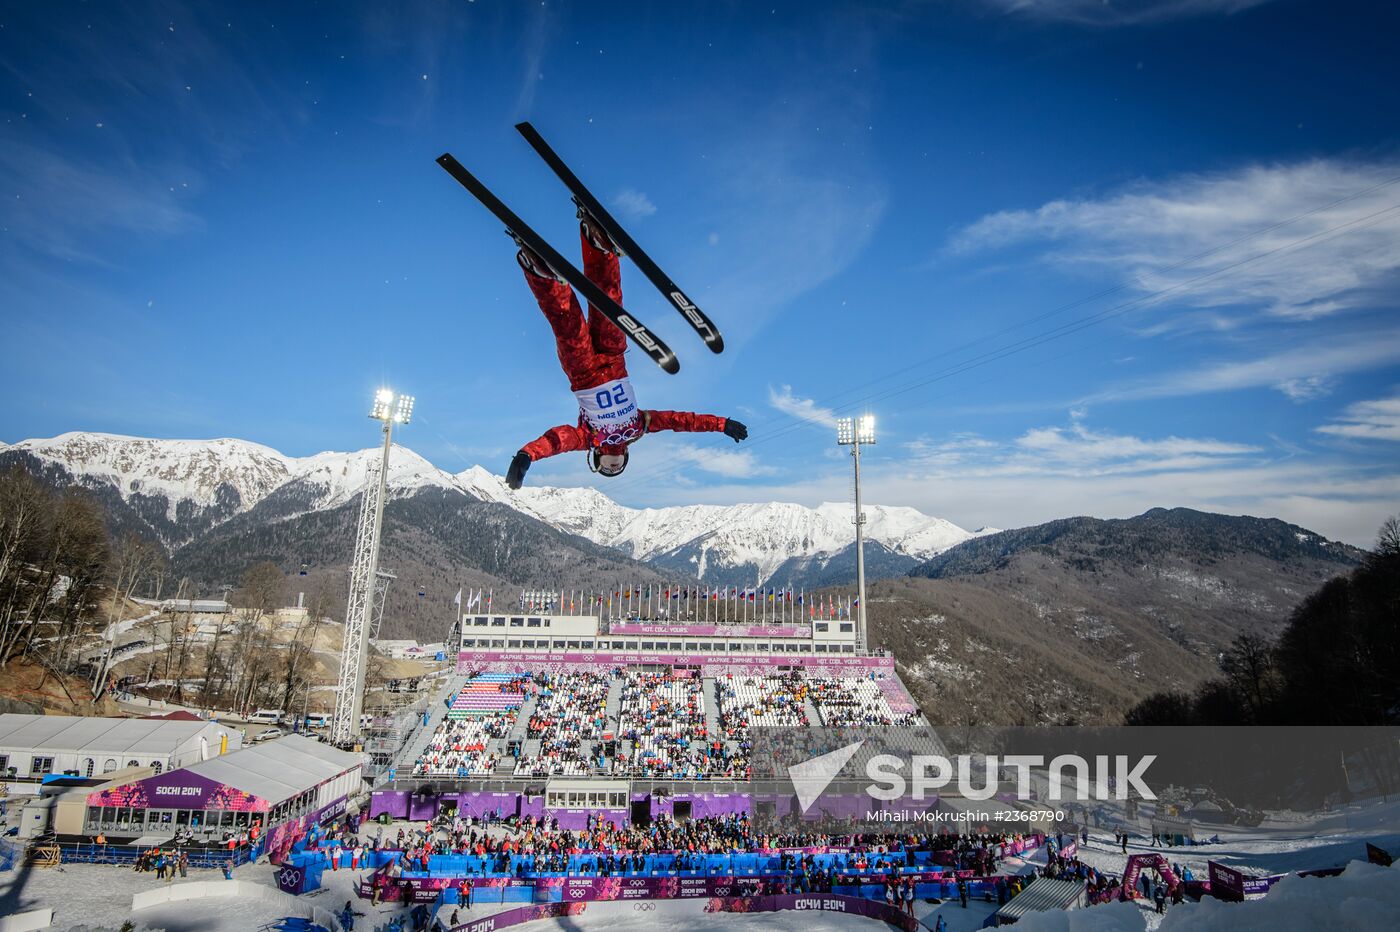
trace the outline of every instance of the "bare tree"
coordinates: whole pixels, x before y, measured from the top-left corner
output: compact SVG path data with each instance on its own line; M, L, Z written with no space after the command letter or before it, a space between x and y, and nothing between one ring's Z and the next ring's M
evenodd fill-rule
M29 601L29 593L35 581L32 561L37 560L52 519L53 501L26 472L14 468L0 477L0 670L5 667L13 651L28 627L24 607Z
M1379 529L1376 546L1376 552L1381 555L1386 556L1400 555L1400 515L1393 515L1386 518Z
M308 668L314 667L316 640L322 625L331 608L333 597L325 579L318 582L313 592L304 617L300 619L285 653L285 662L283 674L281 707L285 710L291 708L297 690L308 690L311 684Z
M245 571L237 596L242 613L236 633L236 655L241 668L234 692L238 707L249 708L259 687L267 685L262 680L269 669L272 640L270 626L266 621L266 616L281 605L285 599L286 578L274 562L263 561Z
M1233 687L1235 693L1244 698L1254 721L1259 722L1276 698L1279 685L1279 679L1275 668L1273 644L1255 633L1245 633L1236 636L1222 656L1219 667Z

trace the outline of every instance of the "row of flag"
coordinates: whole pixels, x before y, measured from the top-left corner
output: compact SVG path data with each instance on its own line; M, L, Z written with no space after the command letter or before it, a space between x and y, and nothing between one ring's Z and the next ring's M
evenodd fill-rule
M742 603L804 608L788 609L794 615L805 614L812 618L850 618L853 609L859 606L859 597L838 597L831 594L809 594L791 587L751 587L677 586L647 584L634 587L620 585L612 591L543 591L521 590L514 606L520 611L576 612L598 607L613 608L668 603ZM490 611L494 603L494 590L466 590L460 587L453 600L454 606L463 611L475 609Z

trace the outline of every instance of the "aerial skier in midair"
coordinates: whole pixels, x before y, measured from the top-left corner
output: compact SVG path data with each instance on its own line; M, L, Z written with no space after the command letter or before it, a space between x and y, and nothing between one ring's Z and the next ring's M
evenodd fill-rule
M628 377L625 355L629 338L665 371L674 374L680 367L675 353L621 305L620 256L626 254L714 353L723 352L724 341L717 327L632 238L528 122L516 127L571 192L578 209L584 264L581 273L513 212L448 152L436 161L502 222L519 248L517 258L527 282L553 332L560 363L580 407L577 425L558 425L518 450L505 476L509 488L519 489L532 462L565 452L586 451L591 470L612 478L623 473L629 459L629 445L655 431L722 432L737 443L747 438L747 427L732 418L685 412L640 409ZM586 319L575 291L582 293L589 306Z
M737 443L747 438L747 427L731 417L639 408L626 368L627 339L617 325L590 302L586 320L573 288L517 237L520 248L517 257L531 291L553 330L559 360L577 400L580 412L577 424L559 425L521 448L511 462L506 478L509 488L519 489L532 462L566 452L587 451L591 470L610 478L621 474L629 462L629 446L650 432L667 430L689 432L722 432ZM599 223L580 209L583 273L615 303L621 304L619 249Z

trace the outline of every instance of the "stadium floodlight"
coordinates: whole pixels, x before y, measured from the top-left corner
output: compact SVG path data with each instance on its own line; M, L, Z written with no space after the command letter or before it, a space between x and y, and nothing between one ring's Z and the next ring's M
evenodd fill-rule
M342 659L331 731L331 742L344 748L353 746L360 732L368 642L374 625L376 586L379 578L378 561L394 424L409 424L415 402L414 396L399 394L388 388L380 388L374 396L370 417L382 422L383 445L378 466L369 470L363 495L353 554L342 647Z
M861 503L860 468L860 449L862 445L873 445L875 441L875 417L871 414L866 414L857 419L843 418L837 420L837 439L838 445L851 447L854 466L854 500L856 534L857 582L858 591L856 629L857 646L863 652L867 645L865 570L863 552L863 528L866 520Z
M406 395L397 396L393 420L399 424L405 424L409 423L415 401L414 396Z

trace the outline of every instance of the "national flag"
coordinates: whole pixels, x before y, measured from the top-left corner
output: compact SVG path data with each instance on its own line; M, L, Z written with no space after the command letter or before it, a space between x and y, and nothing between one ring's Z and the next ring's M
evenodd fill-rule
M460 587L456 594L454 598L454 605L461 608L463 591Z

